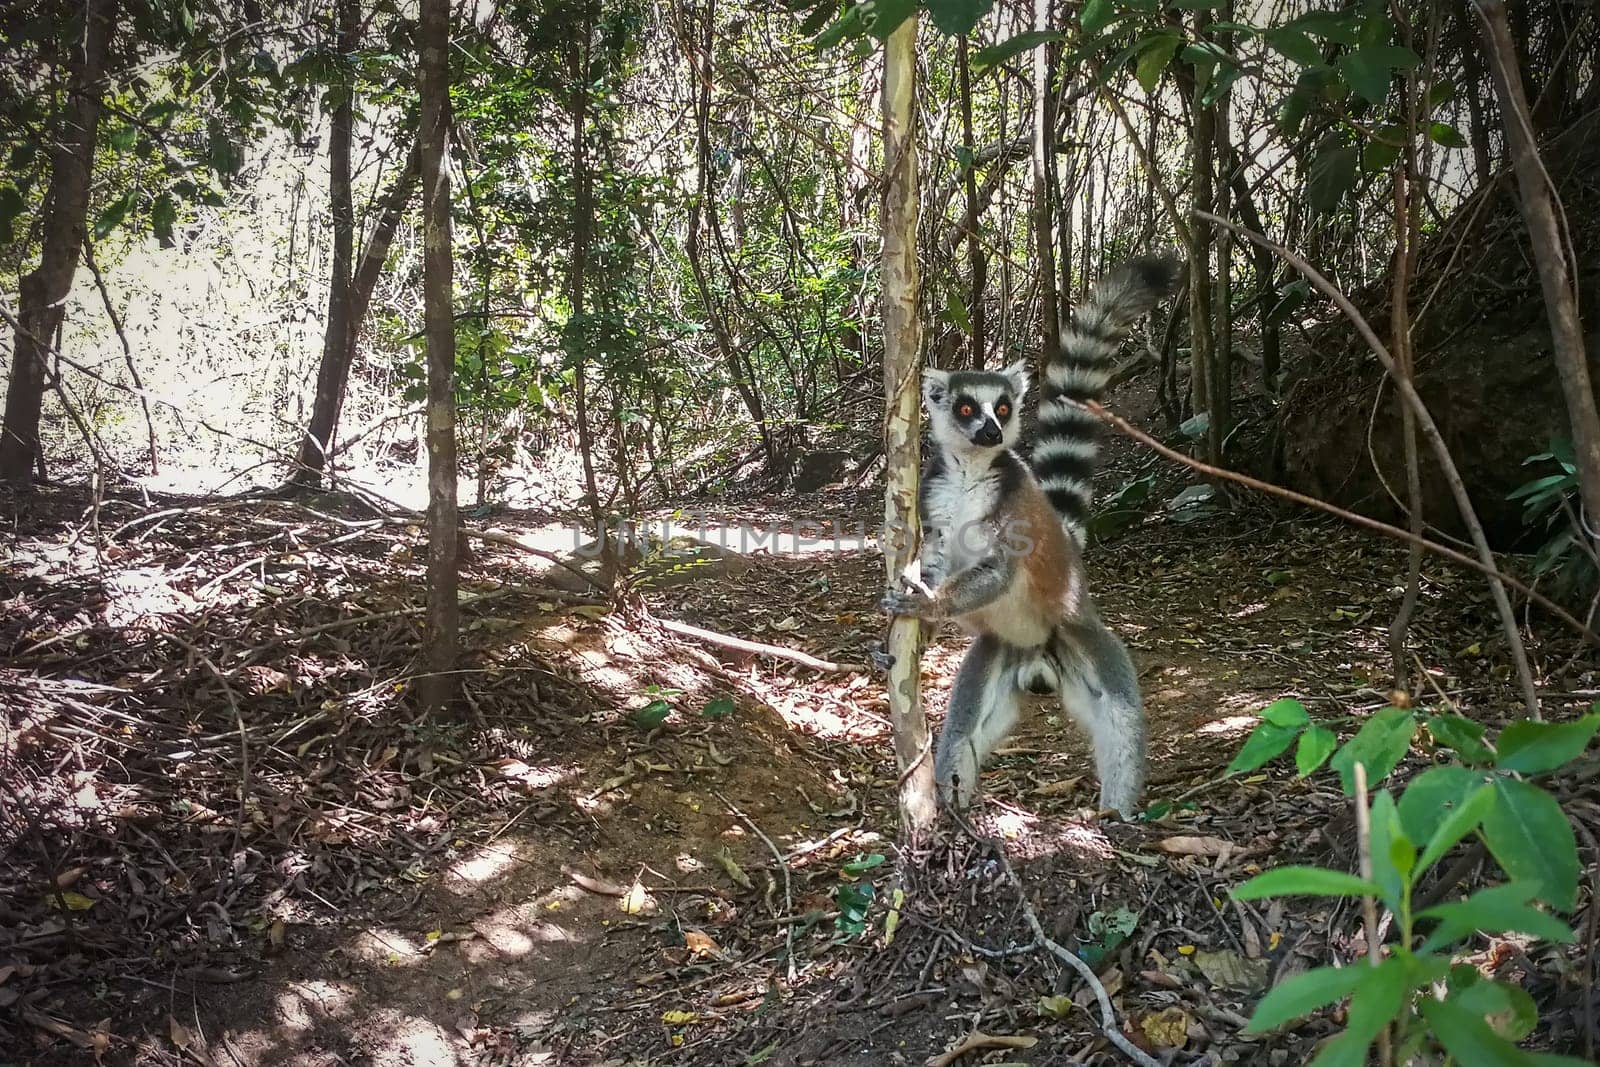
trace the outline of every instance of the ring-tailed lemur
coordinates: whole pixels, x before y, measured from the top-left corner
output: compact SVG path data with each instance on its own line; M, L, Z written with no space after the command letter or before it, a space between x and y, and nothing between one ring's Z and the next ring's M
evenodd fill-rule
M921 590L890 592L882 603L886 611L934 620L952 618L976 637L955 679L935 758L935 777L946 802L964 806L972 795L982 762L1017 722L1021 689L1043 686L1058 691L1063 708L1090 733L1101 788L1100 807L1132 815L1142 790L1146 726L1135 672L1123 643L1102 623L1088 594L1081 556L1098 436L1098 421L1066 400L1098 400L1107 385L1118 345L1131 325L1154 307L1176 280L1174 260L1140 257L1107 275L1061 333L1061 358L1047 366L1031 467L1012 450L1020 434L1018 408L1030 382L1021 362L996 373L924 370L922 387L935 448L923 474L921 505L925 536Z

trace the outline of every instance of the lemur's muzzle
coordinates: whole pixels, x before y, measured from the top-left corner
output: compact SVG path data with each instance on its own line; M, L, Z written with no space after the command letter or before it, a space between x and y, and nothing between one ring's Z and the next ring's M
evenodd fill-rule
M999 426L993 419L988 419L977 432L974 439L976 443L985 446L992 446L1000 444L1003 439L1002 431Z

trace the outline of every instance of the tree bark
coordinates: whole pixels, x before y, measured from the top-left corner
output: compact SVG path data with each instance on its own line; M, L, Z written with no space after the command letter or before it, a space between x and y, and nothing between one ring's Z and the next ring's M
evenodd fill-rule
M87 215L99 120L102 112L105 70L118 12L118 0L87 0L84 34L79 48L71 49L67 90L51 144L50 170L39 265L21 279L12 364L0 441L0 480L18 489L29 487L35 465L42 461L39 433L43 396L48 377L46 359L63 321L79 255L87 233Z
M566 338L574 359L576 417L584 482L584 499L594 531L606 551L606 570L610 571L612 540L603 535L603 518L594 464L594 442L588 407L588 333L585 322L588 257L593 229L592 179L588 158L587 126L592 9L586 4L578 28L579 38L571 44L568 76L571 98L569 107L573 177L572 244L569 263L568 292L570 315Z
M458 536L454 382L455 364L451 203L448 171L449 95L449 0L421 0L419 26L420 60L419 80L420 124L418 142L423 193L424 253L424 330L427 354L427 444L429 473L427 603L424 661L426 670L419 687L424 711L433 716L445 711L454 698L458 642Z
M1060 343L1060 321L1054 246L1054 209L1050 177L1053 128L1052 67L1050 45L1046 43L1035 46L1032 57L1033 103L1034 112L1032 188L1033 225L1037 260L1036 268L1041 291L1041 340L1039 375L1058 358ZM1051 0L1034 0L1034 30L1049 31L1051 19Z
M882 212L882 309L884 352L886 491L883 546L889 586L894 589L917 560L921 536L918 497L920 454L919 360L920 356L919 273L916 245L919 199L915 120L917 16L913 14L886 40L883 100L885 191ZM933 825L936 813L931 742L920 690L919 619L902 615L891 620L886 650L893 657L888 683L888 700L900 777L899 802L902 836L913 840L922 837Z
M319 486L333 454L338 425L366 314L396 233L416 187L420 171L420 157L414 148L408 155L406 164L380 199L378 218L351 274L341 302L344 319L342 344L334 345L333 297L330 293L330 316L311 414L290 481L294 485Z
M1534 137L1504 3L1499 0L1473 0L1479 13L1510 153L1521 196L1523 215L1529 234L1551 329L1553 352L1565 400L1578 469L1585 534L1600 525L1600 418L1580 321L1575 258L1550 175L1544 166Z
M976 178L976 166L969 59L969 39L963 34L958 43L959 81L963 142L966 154L963 178L965 191L966 209L963 227L966 233L969 268L969 293L968 310L971 346L970 365L975 371L983 369L986 358L986 314L984 304L987 259L978 236L979 203Z

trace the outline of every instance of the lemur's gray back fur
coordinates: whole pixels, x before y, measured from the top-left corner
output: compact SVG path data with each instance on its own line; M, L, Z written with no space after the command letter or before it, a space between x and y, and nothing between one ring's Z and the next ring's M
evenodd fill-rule
M1108 384L1118 348L1131 325L1151 310L1172 288L1178 273L1178 262L1170 257L1149 256L1128 260L1103 277L1060 332L1060 357L1046 367L1031 464L1068 534L1081 545L1092 496L1092 478L1098 450L1098 419L1066 401L1100 400Z

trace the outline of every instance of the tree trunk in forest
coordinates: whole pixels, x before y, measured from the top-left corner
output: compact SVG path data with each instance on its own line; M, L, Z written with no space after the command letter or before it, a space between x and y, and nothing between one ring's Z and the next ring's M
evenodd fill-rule
M71 48L68 84L50 150L50 176L42 222L41 254L38 266L20 280L17 324L13 342L13 357L0 440L0 480L20 490L28 487L42 455L39 434L43 395L48 383L47 355L56 341L87 230L87 215L99 120L103 109L105 69L118 12L118 0L87 0L84 32L80 48Z
M712 172L714 165L710 139L710 115L715 34L715 2L705 9L698 56L692 44L686 43L685 49L695 76L695 110L697 161L697 195L689 207L685 252L721 357L731 381L758 433L765 465L769 471L779 469L779 455L765 416L763 403L750 369L741 359L727 320L711 289L701 250L701 220L715 194ZM692 40L686 28L685 42Z
M959 85L963 140L966 156L963 175L966 204L964 223L969 263L969 290L968 311L971 339L970 367L975 370L982 370L986 360L986 314L984 304L986 280L986 257L978 237L980 210L977 187L969 56L969 38L965 34L958 41Z
M1553 352L1565 399L1578 470L1585 532L1599 544L1593 532L1600 523L1600 418L1580 319L1575 261L1551 179L1540 158L1516 61L1516 52L1507 22L1507 6L1499 0L1473 0L1479 12L1508 146L1520 190L1522 215L1528 228L1551 331Z
M424 327L427 368L426 438L429 470L427 605L423 658L426 670L419 684L422 707L429 716L441 714L452 702L457 689L454 673L458 651L458 596L459 572L454 383L455 364L451 200L448 171L449 95L449 0L421 0L419 27L420 164L423 195L424 261Z
M1191 348L1191 413L1197 416L1204 413L1210 421L1215 419L1213 371L1211 296L1211 253L1214 242L1213 226L1204 219L1194 218L1190 226L1192 239L1189 245L1189 332ZM1210 212L1213 206L1214 192L1213 182L1215 126L1215 111L1203 102L1204 90L1198 78L1191 77L1192 159L1191 202L1194 212ZM1205 437L1205 459L1218 465L1220 457L1213 454L1213 441L1209 433Z
M917 248L919 192L915 121L917 15L913 14L886 40L883 99L885 190L882 211L882 312L884 347L886 494L883 544L889 588L897 588L905 572L918 561L921 536L918 497L920 470L920 361L919 276ZM920 690L919 619L906 616L891 619L886 651L893 658L888 681L888 702L900 775L899 804L902 836L908 840L920 839L932 827L936 814L931 740Z
M322 355L312 413L290 481L293 485L319 486L331 452L334 432L343 397L352 332L350 307L354 220L351 167L354 114L354 86L345 85L340 92L331 115L329 143L329 185L332 246L327 314ZM360 16L358 0L337 0L336 50L348 63L359 42Z
M1034 48L1032 59L1033 90L1034 94L1032 192L1033 225L1037 260L1037 276L1041 289L1041 344L1038 369L1039 375L1058 358L1060 343L1060 323L1054 243L1055 225L1054 219L1053 184L1050 180L1053 133L1052 56L1050 43L1041 43ZM1051 0L1034 0L1034 30L1049 32L1051 19Z
M1274 313L1278 302L1276 286L1277 266L1271 252L1252 243L1249 248L1256 281L1256 311L1260 329L1263 385L1268 392L1275 392L1281 367L1281 323ZM1258 233L1266 234L1262 219L1256 207L1242 168L1235 167L1230 176L1235 211L1242 222L1250 229Z
M604 536L602 511L594 463L594 440L588 406L588 330L585 322L588 255L593 228L592 181L587 152L587 123L592 11L586 3L579 29L579 39L572 43L568 76L571 98L569 107L573 177L572 245L569 262L568 293L570 312L565 338L574 368L574 391L578 434L584 481L584 500L596 538L600 540L608 572L615 561L611 553L612 541Z
M362 326L394 237L418 182L421 160L415 149L408 153L406 164L379 201L379 213L374 229L356 262L342 301L345 315L343 344L334 345L332 302L312 411L289 484L312 487L320 486L327 466L332 457L350 373L358 348Z

